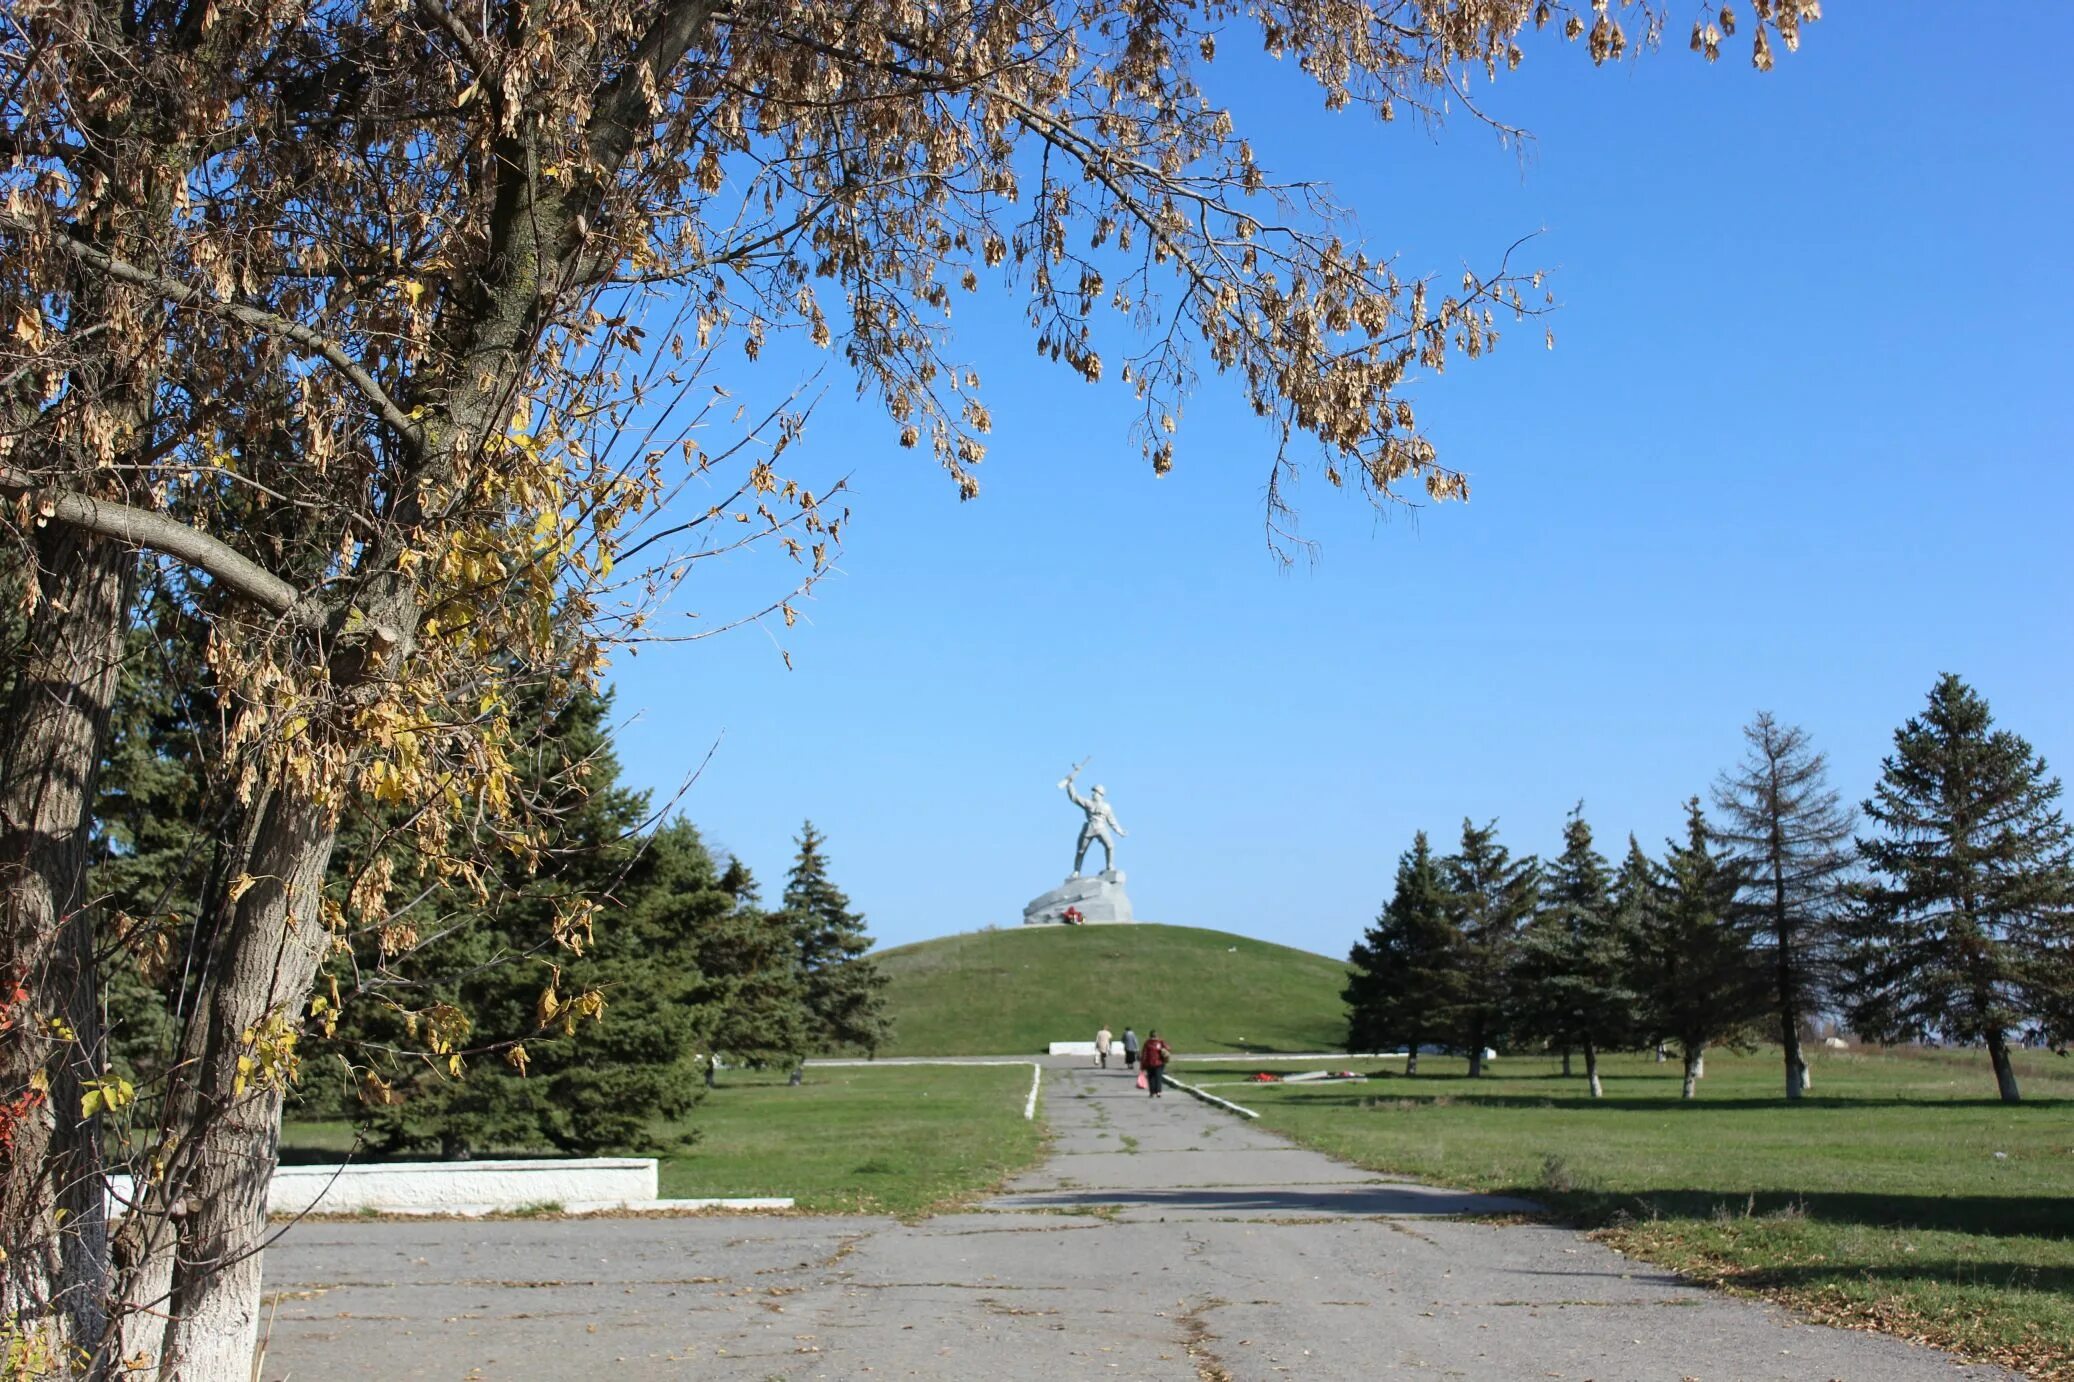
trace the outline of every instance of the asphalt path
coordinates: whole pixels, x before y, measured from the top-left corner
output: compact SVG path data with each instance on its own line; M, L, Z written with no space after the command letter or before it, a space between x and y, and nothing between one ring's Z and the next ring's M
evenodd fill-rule
M1809 1325L1776 1308L1687 1284L1563 1229L1501 1221L1524 1204L1357 1172L1175 1091L1149 1100L1123 1069L1094 1070L1062 1058L1045 1061L1044 1112L1056 1139L1050 1158L974 1210L907 1225L881 1218L746 1216L569 1220L308 1223L268 1252L265 1379L576 1379L1123 1378L1192 1381L1398 1377L1591 1379L1595 1382L1724 1382L1763 1379L1935 1382L2013 1378L1889 1337Z

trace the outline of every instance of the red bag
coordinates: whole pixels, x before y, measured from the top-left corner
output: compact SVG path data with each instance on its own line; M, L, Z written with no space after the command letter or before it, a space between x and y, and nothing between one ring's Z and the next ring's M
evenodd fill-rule
M1141 1070L1136 1079L1136 1087L1141 1090L1148 1089L1148 1080L1145 1072Z

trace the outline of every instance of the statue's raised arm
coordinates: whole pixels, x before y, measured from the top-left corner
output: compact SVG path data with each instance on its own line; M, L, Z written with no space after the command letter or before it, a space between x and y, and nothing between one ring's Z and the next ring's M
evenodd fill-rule
M1078 794L1074 787L1075 780L1087 761L1083 759L1080 763L1075 765L1058 785L1065 791L1075 806L1085 811L1092 805L1089 801Z

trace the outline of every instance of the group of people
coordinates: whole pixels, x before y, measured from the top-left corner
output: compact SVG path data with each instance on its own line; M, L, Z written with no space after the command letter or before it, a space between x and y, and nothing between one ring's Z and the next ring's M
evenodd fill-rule
M1165 1082L1164 1073L1171 1057L1170 1047L1157 1030L1152 1030L1142 1044L1132 1028L1126 1025L1120 1043L1125 1068L1137 1067L1141 1072L1140 1084L1152 1098L1162 1097ZM1095 1035L1095 1053L1098 1066L1107 1068L1111 1053L1119 1044L1108 1027L1104 1026Z

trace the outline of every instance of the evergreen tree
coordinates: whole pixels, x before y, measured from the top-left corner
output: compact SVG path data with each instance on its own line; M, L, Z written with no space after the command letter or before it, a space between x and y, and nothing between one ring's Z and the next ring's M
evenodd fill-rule
M126 654L96 790L88 895L95 908L110 1057L115 1071L131 1080L146 1103L154 1099L178 1038L172 1010L180 957L191 929L210 856L208 787L201 766L209 751L198 739L217 711L203 667L204 627L180 611L153 580L143 594L127 638Z
M1615 904L1609 888L1606 861L1595 851L1580 802L1565 825L1563 853L1544 867L1539 910L1521 937L1514 975L1516 1010L1522 1027L1554 1047L1582 1049L1592 1098L1603 1096L1597 1057L1602 1050L1622 1049L1635 1043L1638 996L1631 983L1632 947L1626 928L1629 916Z
M798 850L782 898L782 910L793 931L805 1004L811 1017L814 1049L860 1048L872 1056L889 1035L884 996L886 979L867 955L872 943L862 917L850 911L848 897L829 879L822 847L826 840L808 820L797 840Z
M1771 1005L1783 1050L1787 1098L1799 1099L1810 1084L1802 1033L1834 993L1844 881L1852 863L1853 819L1828 784L1825 755L1813 750L1802 729L1779 725L1768 712L1761 712L1743 731L1749 747L1743 762L1718 780L1712 797L1720 818L1716 835L1732 848L1745 881L1742 903L1751 919L1760 956L1769 979Z
M1954 674L1944 674L1931 691L1925 714L1910 718L1895 734L1895 752L1884 760L1882 778L1862 810L1881 831L1857 844L1872 877L1852 886L1844 991L1853 1025L1862 1035L1881 1040L1929 1039L1986 1044L2002 1100L2021 1099L2008 1052L2012 1036L2049 1030L2074 984L2074 843L2055 803L2062 787L2024 738L1995 728L1986 701Z
M1415 1076L1420 1045L1448 1037L1461 995L1460 937L1449 915L1448 896L1424 831L1419 831L1411 850L1400 857L1393 896L1349 956L1352 969L1343 996L1349 1007L1349 1051L1382 1051L1402 1043L1409 1054L1406 1074Z
M1510 975L1521 931L1535 911L1538 888L1537 863L1531 857L1515 862L1497 838L1495 821L1478 828L1465 818L1458 852L1442 860L1441 873L1449 918L1459 937L1459 986L1454 1025L1458 1039L1467 1048L1471 1078L1484 1073L1484 1050L1498 1048L1510 1039Z
M1749 1030L1766 1008L1765 975L1737 913L1737 897L1743 881L1729 853L1712 849L1712 836L1697 796L1688 802L1688 830L1685 842L1669 841L1663 867L1654 867L1631 837L1629 861L1622 868L1621 906L1628 912L1627 927L1637 943L1636 978L1650 1035L1678 1042L1684 1061L1684 1098L1693 1098L1707 1047Z
M740 859L731 859L720 881L732 904L701 936L697 954L705 980L699 999L713 1010L706 1028L706 1081L713 1084L720 1056L755 1067L797 1064L813 1044L814 1028L798 966L798 949L790 922L783 912L764 910L752 872Z
M558 705L536 704L537 726L522 759L526 790L559 824L531 869L514 859L487 883L487 900L442 887L363 935L331 965L344 1013L327 1047L358 1077L351 1092L367 1105L370 1139L384 1152L435 1146L444 1157L550 1145L584 1153L647 1143L652 1118L681 1116L697 1094L690 1059L698 982L696 916L701 887L712 912L730 908L713 864L687 826L660 832L644 851L638 832L647 813L647 796L621 786L608 735L609 697L579 689ZM383 820L360 820L350 827L335 858L347 871L401 866ZM595 927L578 921L594 906L602 919ZM575 945L549 946L559 928Z

